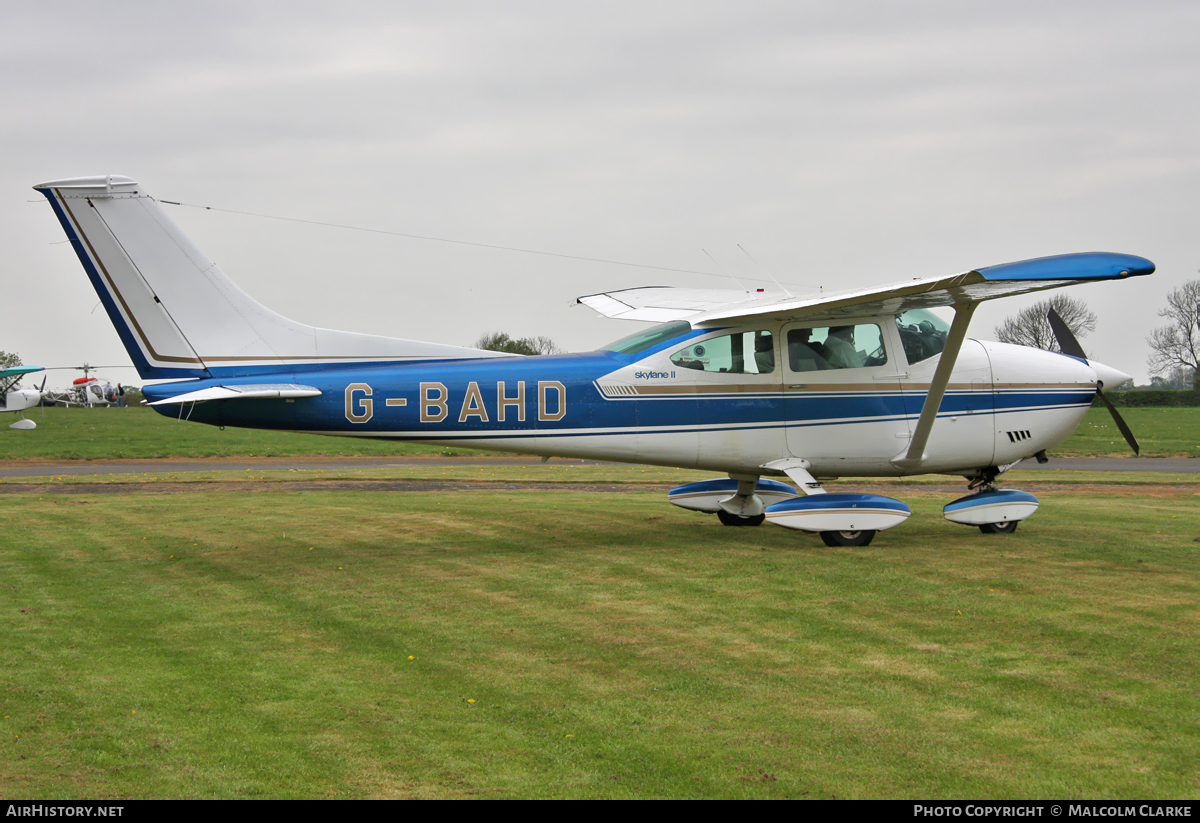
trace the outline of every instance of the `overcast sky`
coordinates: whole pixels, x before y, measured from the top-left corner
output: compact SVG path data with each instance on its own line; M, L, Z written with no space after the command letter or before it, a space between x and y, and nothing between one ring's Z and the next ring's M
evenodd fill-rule
M1097 359L1146 380L1147 336L1170 290L1200 275L1195 225L1200 187L1200 4L1193 2L612 2L417 3L0 3L0 210L4 273L0 347L42 366L130 362L48 205L29 187L47 179L109 173L131 176L158 198L243 211L702 272L689 274L478 248L169 206L171 215L235 282L270 308L312 325L466 345L488 331L550 336L569 350L591 350L634 329L571 304L577 295L641 285L732 287L702 248L744 282L772 274L797 288L866 286L1058 253L1099 250L1143 254L1159 266L1149 279L1074 288L1100 318L1097 331L1082 342ZM1001 319L1039 297L987 303L975 316L970 335L989 339ZM130 368L103 372L115 381L140 382Z

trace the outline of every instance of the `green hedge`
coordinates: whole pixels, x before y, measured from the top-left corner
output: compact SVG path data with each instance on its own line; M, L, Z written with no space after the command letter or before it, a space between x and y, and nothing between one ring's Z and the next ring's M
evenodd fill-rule
M1109 392L1105 395L1117 406L1128 407L1193 407L1200 406L1200 392L1193 390L1166 390L1150 389L1148 390L1130 390Z

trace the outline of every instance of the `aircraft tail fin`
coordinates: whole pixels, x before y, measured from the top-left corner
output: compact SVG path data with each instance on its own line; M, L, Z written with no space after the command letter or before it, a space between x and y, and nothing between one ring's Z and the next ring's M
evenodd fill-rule
M323 329L295 322L266 308L236 286L215 263L198 249L139 184L125 176L99 176L52 181L35 186L50 202L142 378L197 377L354 364L378 363L417 359L487 357L497 353L461 347Z

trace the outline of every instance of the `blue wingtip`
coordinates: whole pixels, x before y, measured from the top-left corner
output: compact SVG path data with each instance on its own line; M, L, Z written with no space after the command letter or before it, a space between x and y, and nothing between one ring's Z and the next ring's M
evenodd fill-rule
M1116 279L1152 274L1156 266L1148 259L1133 255L1099 252L1088 252L1045 257L981 268L976 271L989 281L1038 280L1073 280L1094 281Z

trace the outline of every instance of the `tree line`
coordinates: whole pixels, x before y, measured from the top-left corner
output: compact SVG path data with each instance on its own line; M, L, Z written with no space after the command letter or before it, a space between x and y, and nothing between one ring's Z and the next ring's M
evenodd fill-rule
M549 337L543 336L518 338L514 339L504 332L491 332L482 335L475 341L475 348L492 351L533 356L565 353L563 349L555 344Z
M1148 362L1152 388L1197 389L1196 376L1200 369L1200 280L1191 280L1168 294L1166 307L1157 312L1159 316L1168 319L1169 323L1154 330L1146 339L1151 351ZM1078 339L1095 330L1097 319L1082 299L1059 293L1007 318L993 330L998 341L1058 352L1060 348L1047 319L1048 313L1053 307Z

